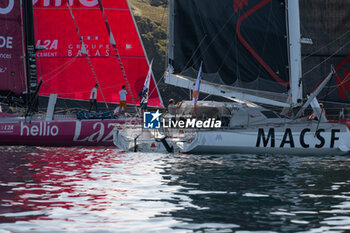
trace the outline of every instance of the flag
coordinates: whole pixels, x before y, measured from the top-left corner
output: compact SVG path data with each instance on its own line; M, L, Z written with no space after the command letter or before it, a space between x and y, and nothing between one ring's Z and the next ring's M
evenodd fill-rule
M198 99L200 87L201 76L202 68L202 61L201 63L198 74L194 89L193 90L192 98L192 102L194 106L193 114L196 114L196 104Z
M150 64L148 73L146 78L144 84L142 91L143 94L147 89L149 94L149 89L150 81L152 73L152 68L153 60L152 58L151 64ZM142 95L141 99L141 103L142 103L144 98L143 99L143 95Z

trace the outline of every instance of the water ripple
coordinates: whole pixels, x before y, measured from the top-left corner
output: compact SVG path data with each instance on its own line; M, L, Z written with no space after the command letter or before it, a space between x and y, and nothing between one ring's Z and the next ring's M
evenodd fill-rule
M247 155L203 155L124 153L116 149L102 148L56 148L34 147L9 147L0 149L0 198L0 232L174 232L314 232L345 231L350 230L350 174L348 170L350 159L346 157L334 156L269 156Z

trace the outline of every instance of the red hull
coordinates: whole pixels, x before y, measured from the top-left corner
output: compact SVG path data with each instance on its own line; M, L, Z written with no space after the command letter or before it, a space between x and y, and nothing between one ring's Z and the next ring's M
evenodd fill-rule
M24 121L25 120L12 121L4 121L0 122L0 145L18 145L41 146L114 146L113 141L113 136L112 131L115 124L122 124L126 121L113 119L105 120L77 120L73 119L67 120L59 120L47 121L38 119L40 120Z

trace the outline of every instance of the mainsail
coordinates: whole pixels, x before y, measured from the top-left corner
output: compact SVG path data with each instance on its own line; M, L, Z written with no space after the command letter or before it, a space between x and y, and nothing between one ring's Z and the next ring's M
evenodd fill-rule
M0 1L0 26L1 30L0 35L0 91L2 95L13 94L19 95L25 93L27 90L27 86L25 70L25 58L24 54L25 48L22 27L23 23L22 10L22 2L17 0L7 0L5 1Z
M122 86L126 85L130 87L127 103L132 104L140 101L132 98L137 96L141 89L149 67L143 46L128 4L126 0L101 0L105 13L118 50L118 55L112 46L110 33L106 28L105 21L98 0L54 0L50 1L44 0L33 0L34 8L35 31L37 46L45 46L46 49L37 53L38 63L38 76L44 81L40 91L40 95L47 96L52 93L57 93L60 98L79 100L88 100L91 89L97 81L107 102L112 103L120 102L118 93ZM150 84L150 91L149 106L162 106L162 102L153 77ZM83 54L80 39L82 39L92 65L90 66L85 54ZM75 15L73 20L67 5L67 1ZM75 26L74 19L82 37L77 35ZM98 94L98 101L103 101L102 97ZM93 68L97 76L94 76L91 68Z
M169 49L169 63L175 74L181 74L192 77L196 76L195 70L199 69L200 61L203 60L203 79L218 84L230 85L235 87L274 92L287 92L289 84L288 56L285 7L284 1L276 0L220 0L219 2L210 0L177 0L172 2L173 6L172 22L170 26L172 30Z
M310 38L314 41L312 45L304 45L302 49L303 61L302 59L303 69L303 76L302 80L305 94L309 93L315 88L315 84L319 83L330 71L330 66L333 65L337 73L335 78L331 79L328 84L319 95L318 99L322 101L329 101L336 103L348 104L350 99L350 87L349 83L350 77L350 20L349 15L350 1L344 0L323 1L311 0L301 0L300 3L302 29L302 33L304 37ZM328 109L334 106L327 106Z
M322 101L345 104L349 103L350 93L350 30L350 23L348 11L350 2L345 0L324 1L312 0L300 0L300 24L302 36L307 38L299 38L300 34L289 29L299 27L299 23L289 17L296 9L289 9L291 1L296 2L298 0L222 0L218 2L207 0L172 0L170 4L170 12L169 29L170 33L169 50L169 73L166 80L168 83L184 87L190 87L189 83L194 80L201 60L203 60L203 79L213 84L213 90L206 89L209 94L219 94L226 97L244 97L248 94L247 100L264 104L263 98L279 100L272 105L282 106L281 102L289 102L282 93L288 94L289 90L298 96L293 98L293 103L311 93L317 86L330 72L332 64L338 74L334 77L317 97ZM288 50L288 45L293 43L291 37L298 43L313 42L302 46L302 70L297 66L293 70L291 64L296 60L292 56L293 49ZM185 82L186 77L192 77L189 82ZM272 92L281 92L271 95ZM259 96L255 100L253 96Z

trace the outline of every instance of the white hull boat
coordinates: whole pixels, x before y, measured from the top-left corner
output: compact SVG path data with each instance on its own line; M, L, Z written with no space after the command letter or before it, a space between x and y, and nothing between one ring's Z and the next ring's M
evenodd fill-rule
M221 1L219 5L215 1L203 0L199 2L194 0L181 1L169 0L169 22L168 71L165 76L165 83L179 87L193 90L193 105L187 115L193 111L197 118L204 119L213 118L221 120L223 124L221 128L199 129L189 135L184 137L181 147L181 152L190 153L290 154L297 155L341 155L349 153L350 143L350 126L345 119L342 108L333 109L336 115L332 115L332 122L327 117L327 109L334 108L333 103L344 103L345 96L343 82L335 82L342 71L347 73L346 64L349 64L350 56L346 51L344 58L335 62L329 74L323 73L305 76L318 66L306 72L302 69L301 43L313 44L311 38L301 38L300 27L299 1L250 1L240 5L235 1ZM222 97L239 103L220 103L214 102L206 106L206 116L199 112L200 107L196 101L199 93ZM327 101L327 96L331 102L326 103L324 111L317 98ZM306 117L312 112L316 119ZM335 92L334 87L338 87L338 97ZM172 141L170 134L166 140ZM336 52L346 47L347 43Z
M200 130L188 132L185 130L176 130L185 132L181 135L169 135L159 132L142 129L141 127L130 129L115 130L114 139L114 144L124 151L139 152L175 152L201 154L225 154L229 153L250 154L275 154L298 155L344 155L349 153L350 149L350 131L348 125L337 123L319 123L316 121L305 123L298 123L282 125L278 124L263 125L246 128L231 128L216 130Z
M202 154L211 153L268 154L313 155L343 155L349 153L350 149L350 134L349 125L344 122L323 122L316 120L308 120L306 116L293 120L282 116L266 109L256 106L242 104L209 102L199 102L197 107L201 117L215 112L217 119L224 119L224 113L230 112L231 114L228 121L221 127L216 129L171 128L163 122L163 127L159 129L144 129L143 125L139 124L120 127L116 127L114 133L114 144L125 151L156 152L171 152L194 153ZM181 108L182 114L177 119L184 118L181 116L186 116L186 109L190 109L191 103L186 101Z
M314 155L343 155L350 152L350 125L344 118L344 100L347 95L344 90L346 81L334 76L342 73L347 74L346 64L350 62L350 54L337 61L329 74L306 75L318 66L306 72L302 68L301 43L312 43L311 38L301 38L300 27L299 0L281 1L248 1L244 4L237 4L238 1L223 0L219 3L209 0L169 0L169 27L168 70L164 78L166 84L193 90L193 102L187 102L178 107L175 115L173 105L169 110L174 115L163 119L162 128L155 131L144 129L149 125L139 125L137 129L129 129L115 130L114 143L125 150L170 152L175 151L187 153L214 153ZM336 109L331 122L327 117L326 112L319 103L317 98L327 101L328 95L330 99L327 105L332 108L334 103L340 103L343 109ZM197 102L199 92L225 98L236 102ZM212 120L222 122L221 127L201 127L205 124L194 125L196 121ZM332 88L338 87L338 97ZM346 49L347 43L337 50ZM309 121L307 115L313 112ZM179 138L179 131L184 132Z
M190 143L185 143L183 152L192 153L229 153L252 154L279 154L302 155L343 155L349 153L350 143L350 134L349 129L346 125L333 123L323 123L312 122L308 123L299 123L287 125L274 125L260 126L244 129L233 129L205 131L198 131L193 139Z

